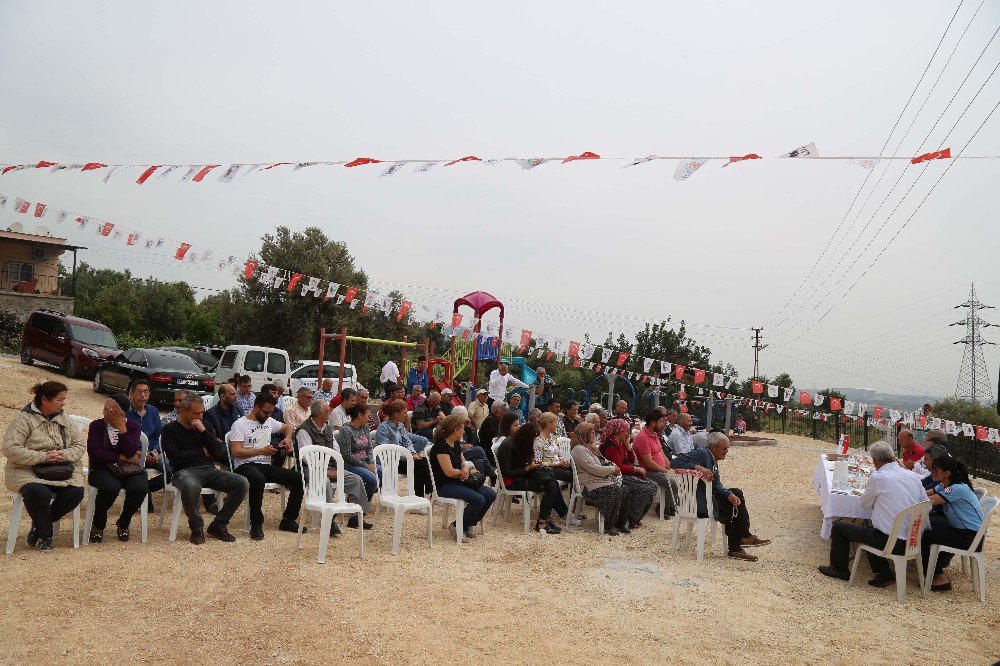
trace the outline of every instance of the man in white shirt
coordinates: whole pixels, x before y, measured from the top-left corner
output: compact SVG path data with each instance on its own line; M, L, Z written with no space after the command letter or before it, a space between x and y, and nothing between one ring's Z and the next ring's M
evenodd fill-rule
M251 539L260 540L264 539L262 503L266 483L277 483L289 489L287 505L278 529L283 531L298 532L297 518L300 510L304 492L302 478L299 471L271 465L271 457L280 450L271 445L271 435L280 432L283 436L280 446L287 454L292 452L292 426L271 418L277 401L268 391L257 394L251 413L234 422L230 435L230 454L235 473L244 476L249 483L248 504L251 527Z
M306 419L296 431L294 440L297 450L312 444L330 447L339 452L340 447L329 424L331 411L328 402L316 400L309 406L310 418ZM367 515L370 511L370 505L363 480L360 476L345 469L340 471L344 480L344 492L349 502L359 504ZM338 472L335 468L335 464L332 459L327 474L328 479L335 482ZM341 532L336 522L331 522L330 536L339 536ZM333 490L328 483L326 493L327 501L333 501Z
M400 372L397 365L390 359L382 368L380 376L380 383L388 396L389 390L389 385L393 384L397 384L400 376Z
M864 494L860 498L861 507L872 510L871 527L842 520L834 522L831 535L830 566L819 566L819 571L826 576L847 580L850 576L849 569L850 543L856 542L884 549L896 517L902 510L914 504L928 500L918 475L897 465L893 448L886 442L877 442L868 449L877 471L869 478ZM869 562L876 576L869 581L871 586L882 587L895 583L895 576L887 560L869 553ZM904 553L908 534L904 534L904 538L898 540L893 552L899 554Z
M342 402L338 406L332 410L330 418L331 424L336 431L351 420L347 415L346 410L356 404L358 393L352 389L344 389L341 394L343 398Z
M508 367L506 363L500 363L498 368L490 372L488 390L488 403L491 407L493 402L497 400L504 401L509 386L512 382L516 387L525 388L529 386L509 373Z
M667 446L677 455L688 453L695 448L692 434L690 432L690 428L692 424L692 418L690 414L686 413L681 413L677 421L677 427L675 427L667 439Z

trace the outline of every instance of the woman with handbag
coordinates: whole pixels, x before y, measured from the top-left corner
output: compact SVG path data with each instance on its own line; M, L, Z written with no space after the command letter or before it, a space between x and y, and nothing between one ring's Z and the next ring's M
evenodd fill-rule
M616 536L621 533L628 533L626 508L626 494L620 479L622 472L618 467L599 454L593 424L585 423L578 426L573 433L571 454L575 463L584 498L600 511L609 527L605 532L610 536Z
M485 515L496 499L496 493L485 484L485 476L464 460L459 444L464 430L464 420L458 414L443 418L434 432L434 443L430 451L430 464L438 496L463 500L467 504L464 511L463 524L465 536L471 539L475 538L474 527ZM452 522L451 528L454 533L457 527Z
M84 440L78 428L63 410L68 390L61 382L49 381L33 387L34 399L16 415L5 433L2 450L7 460L5 468L5 484L7 489L21 494L25 509L33 522L26 539L30 548L37 545L40 552L52 552L53 524L76 508L84 496L81 460L85 450Z
M542 494L535 531L544 531L548 534L559 534L562 530L550 517L553 508L563 520L568 516L568 508L563 498L558 481L552 473L551 469L534 460L534 443L538 435L538 429L533 424L527 424L520 427L513 436L506 438L497 449L497 458L505 487L509 489L521 491L525 490Z
M118 497L121 490L126 490L121 515L116 522L116 534L119 540L124 542L130 539L129 525L132 518L140 508L149 491L148 479L139 459L141 454L141 427L138 421L127 420L125 414L129 406L128 398L121 394L112 396L105 402L103 418L92 421L88 430L87 447L90 466L88 482L97 489L93 520L90 537L90 543L102 543L109 509Z
M550 412L545 412L538 418L538 435L535 439L534 446L534 460L550 470L555 478L566 483L572 483L573 478L569 460L563 457L556 434L560 417Z
M630 425L623 419L613 419L606 427L604 433L604 441L599 451L622 471L621 481L626 494L625 510L628 517L630 530L641 526L641 519L648 511L652 504L658 488L657 484L650 479L645 478L646 471L640 464L632 445Z

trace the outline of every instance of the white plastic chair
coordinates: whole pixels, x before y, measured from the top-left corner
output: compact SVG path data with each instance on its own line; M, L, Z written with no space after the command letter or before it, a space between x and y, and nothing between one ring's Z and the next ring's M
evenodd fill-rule
M219 401L218 395L213 393L202 396L202 399L205 411L209 410L216 405Z
M359 556L364 559L364 546L363 509L359 504L344 502L344 462L340 453L329 447L314 445L308 445L299 450L300 465L306 471L304 507L307 512L318 512L321 516L319 550L317 562L324 563L330 536L331 523L335 514L356 514L359 525ZM332 501L326 501L326 493L329 481L327 472L331 458L335 461L337 477L334 483L335 492ZM296 549L301 549L301 537L305 522L304 517L300 523L295 545Z
M280 396L282 411L286 410L292 406L296 402L296 398L292 396L288 395Z
M579 479L575 459L571 455L569 458L573 476L573 481L570 494L570 498L568 506L570 513L579 515L582 509L577 505L585 505L586 502ZM597 519L598 535L604 535L604 517L602 511L596 510Z
M678 493L673 534L673 551L678 552L681 525L686 526L685 544L689 547L692 541L692 532L696 530L696 557L699 562L704 559L706 528L708 528L710 546L715 543L717 531L712 498L707 480L701 484L709 517L698 517L697 498L699 483L705 478L698 470L677 469L673 471L678 488Z
M281 511L283 516L286 505L286 490L285 486L275 483L264 483L264 491L269 492L273 490L280 490L280 495ZM235 473L235 468L232 457L230 445L231 439L231 433L226 433L225 438L225 442L226 454L229 466L230 472ZM245 519L244 532L249 532L251 527L249 506L248 506Z
M530 534L531 499L534 493L526 490L513 490L507 489L503 481L502 470L499 470L499 460L497 472L498 476L496 487L497 497L493 507L494 517L493 524L497 525L501 513L505 513L505 521L509 521L514 497L519 497L521 501L524 534ZM492 448L494 459L498 460L497 451L504 438L495 438Z
M82 416L74 415L69 415L69 419L78 426L79 430L82 434L86 434L87 429L88 429L92 419L87 418Z
M432 503L424 497L416 496L414 481L414 461L411 452L401 445L383 444L373 448L373 456L383 471L379 485L379 501L376 511L376 519L383 509L392 509L394 516L393 537L391 555L397 555L399 551L403 519L406 512L427 509L427 528L428 548L432 547L433 539L432 528L433 512ZM403 457L406 461L408 494L400 494L399 476L396 472Z
M87 498L87 509L85 515L83 534L83 545L89 545L95 510L96 487L88 483ZM144 497L140 508L141 542L146 543L148 532L148 500ZM140 451L140 465L145 475L146 458L149 448L149 441L145 433L140 433L141 446ZM119 497L123 497L125 493L124 489L119 492Z
M919 586L923 596L926 596L925 584L921 551L921 541L924 523L928 520L928 515L932 507L931 501L927 500L907 507L898 513L894 520L893 525L884 548L880 549L864 544L858 544L848 586L852 586L860 564L862 552L866 551L891 561L895 570L898 603L904 603L906 590L906 564L909 559L916 559ZM896 555L892 553L900 537L906 539L906 547L903 555Z
M442 515L442 527L447 528L451 505L455 507L456 541L459 545L463 542L464 532L463 522L464 512L467 503L464 500L439 496L437 491L436 482L433 472L433 467L428 457L428 465L431 466L430 474L432 489L432 493L431 502L440 504L443 508ZM485 519L479 520L480 533L484 534L484 525ZM427 452L429 454L429 446Z
M165 484L163 490L164 495L160 513L158 528L163 528L168 506L171 512L171 523L168 536L169 541L176 540L182 508L181 494L178 488L172 484L166 476L169 465L166 454L161 445L161 456L165 478ZM223 504L223 493L203 486L199 495L214 495L218 504ZM167 497L168 493L173 495L172 501L168 502Z
M980 504L984 514L984 519L969 549L963 550L952 547L935 544L931 546L923 590L924 598L930 590L938 558L941 552L951 553L962 558L963 574L965 570L965 558L971 558L971 572L973 584L973 591L978 592L981 603L985 601L985 558L982 550L977 551L986 534L992 515L995 511L1000 501L996 496L983 499Z
M987 495L987 490L982 487L978 487L973 489L974 493L979 500L981 500Z

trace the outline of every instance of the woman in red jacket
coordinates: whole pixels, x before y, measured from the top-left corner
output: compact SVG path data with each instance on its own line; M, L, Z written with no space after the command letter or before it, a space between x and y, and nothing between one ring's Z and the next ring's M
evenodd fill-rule
M601 453L621 470L623 487L626 492L626 501L625 512L629 520L629 530L641 526L641 520L652 504L658 487L654 481L645 478L645 469L640 465L632 446L630 426L629 422L623 419L611 419L603 431L604 441L600 448Z
M139 464L141 433L139 422L125 419L125 413L129 407L129 400L124 395L114 395L105 402L104 417L91 422L89 429L87 445L90 468L88 479L90 485L97 488L93 521L90 537L90 543L102 543L109 509L124 489L125 495L121 514L116 524L116 536L121 541L129 541L129 523L149 493L147 477L144 471L124 478L117 477L109 470L109 466L119 463Z

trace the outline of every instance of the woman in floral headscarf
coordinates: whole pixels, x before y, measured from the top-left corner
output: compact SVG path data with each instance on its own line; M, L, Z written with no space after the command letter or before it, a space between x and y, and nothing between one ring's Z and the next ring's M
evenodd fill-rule
M641 520L651 506L658 487L654 481L645 478L646 470L641 466L633 449L630 425L625 419L611 419L602 434L603 442L600 448L601 453L622 471L621 479L626 495L624 510L629 520L628 528L633 529L642 525Z

